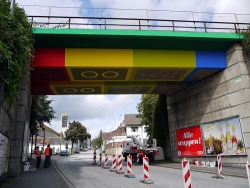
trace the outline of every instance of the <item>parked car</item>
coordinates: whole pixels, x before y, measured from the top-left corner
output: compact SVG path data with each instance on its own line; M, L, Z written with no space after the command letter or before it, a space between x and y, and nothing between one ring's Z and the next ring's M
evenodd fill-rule
M83 151L88 151L88 148L84 148Z
M68 151L67 150L63 150L61 151L60 152L60 156L69 156L70 155Z
M73 148L73 153L80 153L80 152L78 148Z

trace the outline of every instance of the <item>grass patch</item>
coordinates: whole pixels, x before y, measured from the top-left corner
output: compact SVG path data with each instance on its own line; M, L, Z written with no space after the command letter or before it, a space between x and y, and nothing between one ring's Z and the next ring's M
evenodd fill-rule
M10 184L12 182L13 178L14 177L8 177L4 178L2 181L1 179L0 185L3 184Z

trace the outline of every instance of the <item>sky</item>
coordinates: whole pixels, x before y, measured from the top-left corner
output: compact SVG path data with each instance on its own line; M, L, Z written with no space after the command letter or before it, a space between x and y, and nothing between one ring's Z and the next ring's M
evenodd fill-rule
M200 17L207 17L211 15L199 13L191 14L189 11L196 12L220 13L205 19L216 20L235 21L235 14L238 14L237 18L239 22L244 21L249 21L249 17L241 14L250 14L250 0L203 0L148 0L41 0L16 0L19 6L23 6L28 15L47 15L51 14L65 16L85 16L93 15L95 16L101 13L101 15L118 16L145 17L149 16L150 18L157 17L164 17L169 18L174 17L190 19L192 14L197 19ZM49 99L55 99L51 105L56 112L55 116L57 117L51 123L50 127L59 132L61 123L61 113L64 112L68 113L69 121L79 121L85 126L93 138L97 137L100 131L108 132L116 129L124 118L124 114L131 114L138 113L136 106L140 101L141 95L83 95L75 96L75 95L63 96L49 96ZM186 13L172 12L170 11L186 11ZM113 9L132 9L124 11ZM151 11L153 10L169 10L167 11ZM72 7L70 8L60 8L58 7ZM112 9L112 11L107 11L107 9ZM106 10L101 10L102 8L106 8Z

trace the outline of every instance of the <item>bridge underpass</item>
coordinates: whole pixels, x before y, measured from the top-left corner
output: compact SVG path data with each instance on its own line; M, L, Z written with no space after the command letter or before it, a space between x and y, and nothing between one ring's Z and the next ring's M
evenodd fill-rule
M181 157L176 145L176 131L197 125L202 128L202 124L208 125L223 121L240 120L237 125L242 132L240 137L245 139L245 151L239 156L231 155L223 160L225 165L244 165L244 161L248 159L247 154L250 146L248 128L250 122L249 103L249 63L243 53L240 43L244 36L239 33L241 27L234 23L229 23L232 32L208 32L208 28L204 23L203 32L199 31L176 31L176 27L172 24L171 31L156 30L117 30L107 29L103 23L104 29L91 29L81 28L73 29L68 22L66 28L51 28L34 28L33 33L36 39L31 82L32 94L52 95L97 94L167 94L170 137L170 144L168 151L174 161L180 161ZM205 147L200 160L214 160L215 156L209 156ZM40 23L49 26L50 23ZM219 26L213 29L221 29Z

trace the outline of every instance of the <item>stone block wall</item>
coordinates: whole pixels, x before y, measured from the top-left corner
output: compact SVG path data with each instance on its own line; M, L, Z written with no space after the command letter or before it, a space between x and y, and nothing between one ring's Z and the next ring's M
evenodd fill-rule
M171 96L167 97L170 132L171 147L172 153L172 160L181 162L182 158L178 157L176 142L176 129L194 126L203 123L214 121L239 115L241 120L243 136L245 142L245 146L247 154L250 154L250 109L250 84L249 63L248 58L244 56L242 48L239 44L236 44L227 51L227 67L226 69L207 78L202 81ZM232 166L243 166L250 158L247 156L223 156L222 159L223 165ZM208 156L198 159L201 160L210 160L215 161L216 157Z
M7 105L6 101L3 101L0 107L0 133L7 137L9 141L8 164L8 170L7 174L2 174L2 176L18 176L22 172L23 168L22 153L23 155L23 145L25 122L29 122L30 118L31 102L30 81L28 77L21 78L21 85L18 98L15 104L11 106Z

